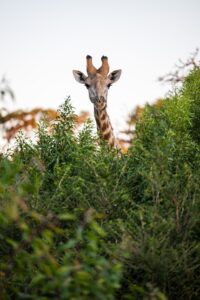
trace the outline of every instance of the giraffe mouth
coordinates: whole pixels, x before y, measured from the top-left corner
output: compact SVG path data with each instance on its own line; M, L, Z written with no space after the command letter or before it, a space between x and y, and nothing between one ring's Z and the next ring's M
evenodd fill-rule
M102 109L106 107L106 100L103 96L99 98L97 97L95 100L95 104L97 107Z
M94 103L99 103L100 104L106 102L105 98L102 96L100 97L90 97L91 102Z
M106 102L105 98L102 96L100 97L96 97L95 101L98 103L102 103Z

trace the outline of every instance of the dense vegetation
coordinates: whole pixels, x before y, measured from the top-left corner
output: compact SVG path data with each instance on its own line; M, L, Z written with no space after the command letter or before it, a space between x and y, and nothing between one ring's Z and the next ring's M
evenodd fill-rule
M37 136L37 142L33 143L21 136L17 139L16 151L0 156L0 299L154 299L160 300L169 299L191 300L200 298L200 220L199 216L200 204L200 68L195 68L186 79L181 90L166 98L161 107L146 105L136 126L136 136L127 154L122 154L118 151L109 149L102 141L100 145L92 129L92 125L89 121L79 134L74 129L73 111L69 98L61 108L59 116L50 133L45 120L40 126Z

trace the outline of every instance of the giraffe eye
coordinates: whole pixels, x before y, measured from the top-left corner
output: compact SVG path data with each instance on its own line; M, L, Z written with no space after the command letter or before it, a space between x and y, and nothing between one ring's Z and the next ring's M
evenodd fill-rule
M86 83L85 84L86 88L89 89L90 85Z
M109 88L110 88L112 84L110 83L106 86Z

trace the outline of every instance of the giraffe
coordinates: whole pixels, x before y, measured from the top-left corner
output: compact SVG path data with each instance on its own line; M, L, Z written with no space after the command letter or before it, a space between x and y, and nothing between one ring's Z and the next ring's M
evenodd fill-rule
M105 55L101 57L102 64L100 68L96 69L93 64L91 55L86 55L87 68L87 72L88 76L81 72L82 71L73 70L73 74L76 80L80 83L85 85L88 90L89 94L90 101L94 104L94 115L97 127L97 131L99 132L101 137L108 142L111 147L116 147L117 143L114 135L113 130L107 110L107 98L108 90L114 82L115 82L120 78L121 74L121 70L116 70L112 72L108 75L109 69L108 59Z

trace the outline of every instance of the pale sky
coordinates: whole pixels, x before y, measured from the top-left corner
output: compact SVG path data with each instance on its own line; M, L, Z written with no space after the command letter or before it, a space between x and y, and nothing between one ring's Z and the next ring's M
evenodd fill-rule
M108 98L108 108L115 132L119 130L128 114L136 105L150 102L164 95L168 89L157 81L158 77L170 71L179 58L186 59L200 44L200 0L120 0L70 0L0 0L0 35L1 39L0 52L0 77L5 73L16 95L16 103L15 108L22 108L26 109L40 106L46 108L56 108L63 103L65 97L70 95L77 114L81 110L93 111L93 105L89 100L86 88L75 81L72 74L72 69L77 69L86 73L85 66L85 58L87 54L93 55L95 66L99 68L101 55L109 56L110 70L122 69L122 75L119 81L110 88Z

